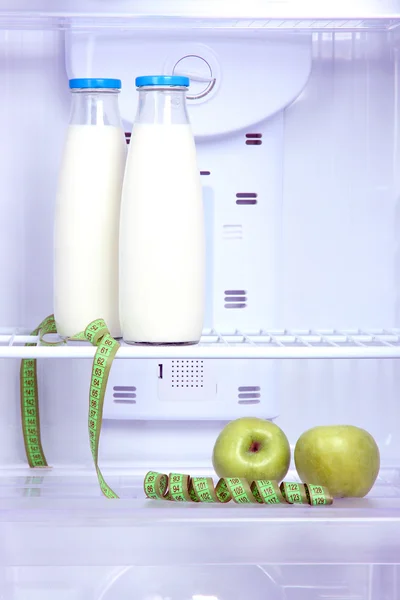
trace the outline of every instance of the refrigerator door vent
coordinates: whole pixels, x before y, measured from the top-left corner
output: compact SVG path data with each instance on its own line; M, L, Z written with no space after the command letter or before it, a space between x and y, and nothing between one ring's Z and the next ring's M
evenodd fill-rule
M261 401L261 386L242 386L238 388L238 404L245 405L259 404Z
M246 145L255 146L263 145L262 144L262 133L247 133L245 137L246 137L246 142L245 140Z
M247 304L247 298L245 290L225 290L225 308L230 309L241 309L246 308Z
M137 393L136 395L137 388L134 386L113 386L113 401L116 403L132 404L136 404Z
M257 200L258 194L256 193L250 192L246 192L244 193L237 193L236 196L236 204L239 205L253 205L257 204Z

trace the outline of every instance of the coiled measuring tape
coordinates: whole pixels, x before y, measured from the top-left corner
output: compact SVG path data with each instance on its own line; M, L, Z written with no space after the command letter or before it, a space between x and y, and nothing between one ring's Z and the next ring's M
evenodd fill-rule
M279 485L277 481L263 480L258 480L251 482L241 478L221 478L215 487L212 477L191 477L187 475L172 472L169 477L165 474L152 471L146 474L144 485L144 492L149 499L167 500L181 502L226 503L231 500L239 504L279 504L283 503L294 504L307 504L314 506L332 504L332 496L327 488L319 485L297 483L293 482L283 482Z
M149 499L169 500L179 502L210 502L225 503L231 500L239 504L251 503L276 504L283 503L296 504L325 505L332 504L332 497L327 488L319 485L284 482L279 486L275 481L260 480L251 482L240 478L221 478L215 487L212 478L198 477L175 473L168 475L151 471L146 476L144 482L144 492ZM68 339L72 341L88 341L97 348L92 366L89 400L88 426L90 446L99 484L102 492L108 498L119 498L105 481L98 464L99 445L102 422L104 401L110 369L120 345L111 335L103 319L97 319L89 324L86 330ZM20 390L22 429L27 460L31 468L47 468L48 464L42 446L41 438L36 359L22 359L20 371ZM69 341L53 342L45 342L44 335L57 333L56 325L53 314L45 319L30 335L39 337L41 345L59 345ZM36 346L36 343L29 343L25 346Z

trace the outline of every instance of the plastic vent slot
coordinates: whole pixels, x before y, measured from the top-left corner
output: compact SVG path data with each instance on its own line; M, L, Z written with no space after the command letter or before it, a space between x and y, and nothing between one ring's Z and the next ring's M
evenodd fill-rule
M236 194L236 204L239 205L253 205L257 204L257 200L258 194L253 192L241 192Z
M238 404L245 405L251 405L260 403L261 393L260 394L261 388L258 386L242 386L238 388Z
M262 145L262 133L247 133L245 137L246 137L246 142L245 140L246 145L253 146L258 146Z
M132 404L136 404L137 393L136 395L137 388L134 386L113 386L113 401L116 403Z
M244 309L247 305L247 298L245 290L225 290L225 303L224 307L228 309Z

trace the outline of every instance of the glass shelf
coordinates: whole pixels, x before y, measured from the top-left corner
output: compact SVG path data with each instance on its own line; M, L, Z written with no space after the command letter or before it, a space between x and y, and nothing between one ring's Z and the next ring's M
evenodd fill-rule
M225 505L201 505L150 500L145 499L142 486L144 473L103 469L107 480L121 496L121 500L108 500L101 496L94 471L61 467L50 470L6 469L0 470L0 565L5 566L29 565L33 567L55 565L169 565L218 564L299 563L303 564L397 562L400 527L400 503L399 468L384 466L373 489L365 499L338 499L329 507L248 505L239 507L232 502ZM290 470L285 480L298 481L296 473Z

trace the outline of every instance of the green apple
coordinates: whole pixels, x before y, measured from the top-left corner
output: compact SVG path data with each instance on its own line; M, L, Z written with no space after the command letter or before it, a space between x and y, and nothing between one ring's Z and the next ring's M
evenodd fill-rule
M366 430L350 425L339 425L335 426L321 426L310 429L301 435L296 444L294 455L296 468L302 481L306 483L320 484L327 487L334 497L363 497L369 492L374 484L378 474L380 465L380 456L378 447L373 437Z
M245 417L233 421L227 424L221 432L216 441L213 453L213 465L218 477L240 477L250 481L262 479L281 481L287 474L290 462L290 448L289 443L283 431L275 424L266 420L250 417Z

